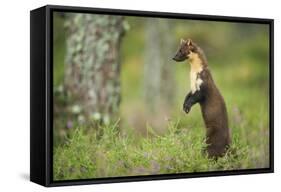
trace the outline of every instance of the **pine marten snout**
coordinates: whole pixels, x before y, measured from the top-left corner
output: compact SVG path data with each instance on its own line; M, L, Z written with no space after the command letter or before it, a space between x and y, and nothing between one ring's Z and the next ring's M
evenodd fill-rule
M186 95L183 106L183 110L187 113L190 113L191 108L194 104L199 103L206 128L206 136L207 152L209 157L214 158L220 157L224 155L230 144L230 133L228 125L228 120L226 106L223 98L215 84L208 66L207 60L204 53L202 49L191 40L190 39L186 40L181 39L180 45L176 54L172 59L178 62L186 60L188 61L191 67L190 72L190 85L191 91Z

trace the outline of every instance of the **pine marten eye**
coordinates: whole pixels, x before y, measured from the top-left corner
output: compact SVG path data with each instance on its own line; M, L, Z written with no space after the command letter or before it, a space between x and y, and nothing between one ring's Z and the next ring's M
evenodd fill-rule
M192 46L191 48L190 46L190 50L193 52L196 52L196 47Z
M179 53L183 55L184 53L185 52L181 49L180 48Z

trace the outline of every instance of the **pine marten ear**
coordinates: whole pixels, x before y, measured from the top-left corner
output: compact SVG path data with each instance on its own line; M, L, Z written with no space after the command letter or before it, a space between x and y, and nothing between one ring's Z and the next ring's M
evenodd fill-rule
M182 45L187 43L187 41L183 39L182 39L181 38L180 43Z
M192 40L190 38L189 40L188 38L187 43L188 46L192 46L193 44Z
M187 45L190 51L195 52L197 51L197 47L195 43L190 39L187 40Z

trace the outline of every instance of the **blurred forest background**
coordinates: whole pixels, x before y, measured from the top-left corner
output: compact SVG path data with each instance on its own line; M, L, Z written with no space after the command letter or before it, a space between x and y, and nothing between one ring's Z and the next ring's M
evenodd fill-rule
M240 169L260 168L269 167L269 25L259 24L171 19L113 16L70 13L54 13L53 31L54 37L54 70L53 74L54 108L54 179L56 180L138 175ZM187 116L182 110L183 101L190 88L189 73L190 67L187 62L177 63L172 60L181 38L190 38L204 50L214 79L226 101L235 154L228 154L217 161L208 158L200 151L204 146L205 129L199 105L194 106Z

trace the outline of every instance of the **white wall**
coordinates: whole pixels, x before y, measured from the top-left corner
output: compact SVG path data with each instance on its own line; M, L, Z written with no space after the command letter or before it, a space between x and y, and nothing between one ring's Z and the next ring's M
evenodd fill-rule
M280 130L281 120L280 116L281 112L281 89L277 87L281 79L280 58L280 43L281 26L280 21L281 17L280 10L280 4L278 7L278 0L257 1L235 0L230 1L222 0L148 0L87 0L67 0L63 1L63 5L68 5L142 10L191 13L217 15L237 16L271 18L275 19L275 108L275 174L267 174L236 176L188 179L161 181L95 185L70 187L64 187L48 189L32 183L28 181L29 169L29 10L33 9L46 4L61 4L62 1L48 0L50 1L30 0L23 1L7 0L1 2L0 21L0 85L1 89L0 94L0 135L0 191L10 191L14 190L29 191L82 191L120 191L124 192L129 191L209 191L265 191L271 189L280 189L281 178L280 169L281 162L280 155ZM253 96L257 101L258 105L258 96Z

